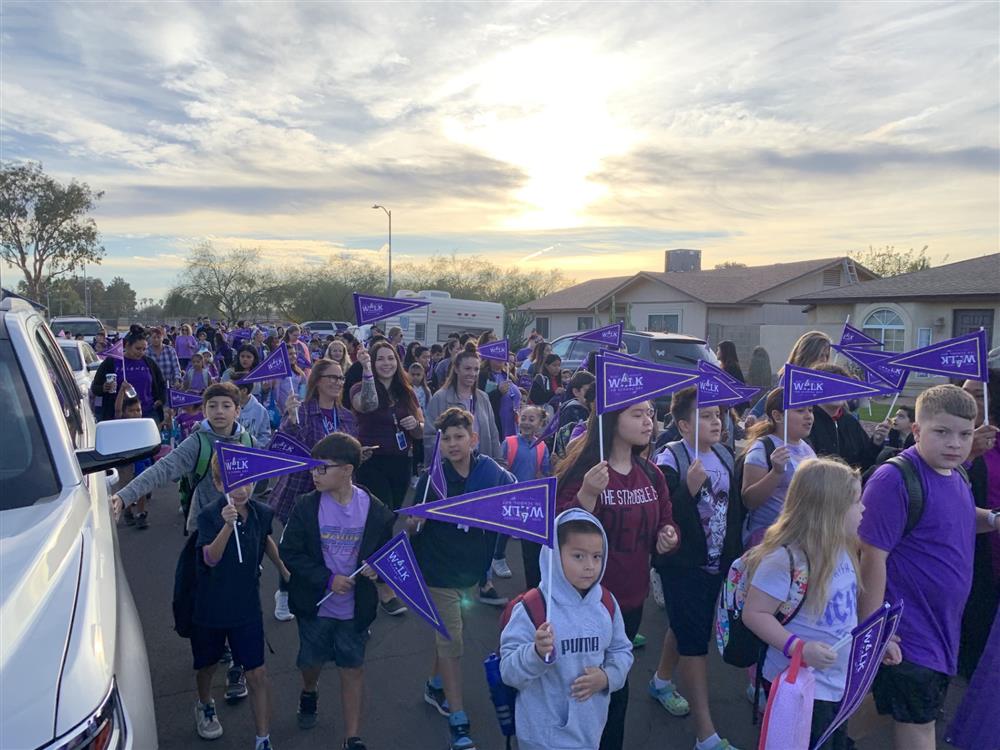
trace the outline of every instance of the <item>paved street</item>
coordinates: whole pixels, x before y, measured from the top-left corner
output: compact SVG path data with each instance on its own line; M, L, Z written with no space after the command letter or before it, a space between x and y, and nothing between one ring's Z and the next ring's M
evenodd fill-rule
M171 597L176 557L184 542L174 486L156 492L150 511L151 526L145 531L120 527L121 549L145 631L152 672L160 745L165 750L210 746L196 736L193 717L195 694L189 644L172 631ZM396 618L380 615L373 626L366 662L366 709L362 733L371 750L446 748L446 722L422 701L421 692L432 654L432 630L414 615L409 614ZM273 597L277 576L266 559L262 590L265 632L275 653L266 655L274 692L274 719L271 732L277 750L338 749L343 738L339 724L339 685L333 668L324 673L320 686L320 717L318 727L305 733L296 727L295 715L300 687L299 674L294 665L298 644L295 622L279 623L273 619ZM691 720L672 718L644 694L655 665L667 618L649 599L641 631L649 638L649 647L639 651L632 673L626 748L630 750L689 750L695 745ZM499 750L503 745L485 683L481 660L498 645L497 609L474 603L467 616L467 658L464 665L466 706L472 720L473 735L482 750ZM713 708L719 732L744 750L756 747L756 733L750 723L750 708L743 695L744 680L737 671L721 663L713 646L710 657ZM225 735L210 745L218 750L254 747L250 708L245 701L229 707L221 700L224 672L218 671L216 698ZM509 559L515 574L512 581L500 581L498 587L504 595L517 593L521 577L519 552L516 541L510 544ZM881 750L889 746L884 732L873 734L857 745L863 750ZM961 689L952 689L948 713L952 715Z

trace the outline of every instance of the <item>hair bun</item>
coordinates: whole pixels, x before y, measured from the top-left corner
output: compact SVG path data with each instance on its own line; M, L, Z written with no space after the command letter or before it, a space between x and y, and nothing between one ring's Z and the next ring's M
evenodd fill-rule
M142 335L145 334L145 329L139 324L131 324L129 328L129 333Z
M478 346L475 342L470 340L466 342L465 346L464 351L469 353L478 354Z

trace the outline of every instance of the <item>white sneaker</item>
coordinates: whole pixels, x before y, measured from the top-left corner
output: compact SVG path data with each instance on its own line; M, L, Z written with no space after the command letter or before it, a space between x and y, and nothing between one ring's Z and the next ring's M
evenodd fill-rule
M211 740L221 737L223 733L223 729L216 714L214 700L204 705L198 700L196 700L195 713L197 731L199 736L204 739Z
M650 568L650 585L654 601L659 608L665 608L665 602L661 577L655 568Z
M507 559L494 559L492 562L492 571L498 578L508 579L512 577L512 572L506 560Z
M288 593L280 590L277 590L274 595L275 603L274 617L279 621L290 621L295 619L294 615L290 612L288 604Z

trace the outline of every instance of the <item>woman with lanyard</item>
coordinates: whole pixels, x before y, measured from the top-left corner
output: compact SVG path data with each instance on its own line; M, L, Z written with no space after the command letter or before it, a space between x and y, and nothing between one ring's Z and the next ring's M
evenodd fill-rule
M352 407L357 416L359 437L362 445L373 447L373 456L363 463L357 473L358 482L364 485L395 511L401 507L409 486L410 472L410 460L409 453L413 440L423 435L423 415L407 376L403 371L394 346L383 339L376 344L370 353L359 347L357 361L362 367L362 381L353 386L350 394Z
M488 395L499 432L498 436L500 441L511 435L516 435L518 422L517 414L521 405L521 393L511 376L511 368L509 363L490 359L483 362L479 377L479 388Z
M91 386L91 393L95 400L100 399L99 414L101 420L114 419L117 394L123 388L131 388L139 399L143 417L155 419L160 424L163 418L162 408L166 400L166 384L158 365L147 353L148 344L142 326L133 324L123 339L123 358L106 357L98 368Z

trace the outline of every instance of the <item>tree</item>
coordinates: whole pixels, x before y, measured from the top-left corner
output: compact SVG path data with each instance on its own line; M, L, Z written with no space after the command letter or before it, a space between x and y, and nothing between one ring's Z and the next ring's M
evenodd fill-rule
M262 263L260 251L254 248L238 248L218 253L210 242L205 242L193 249L181 278L180 288L186 294L212 306L224 316L232 320L249 316L265 314L283 301L285 287L278 282L276 274Z
M136 308L136 295L129 283L117 275L105 289L103 310L106 317L113 318L129 317L134 315Z
M216 307L211 303L194 298L181 287L171 288L163 302L163 317L185 319L198 317L210 312L219 313Z
M906 251L897 251L894 246L888 246L876 248L870 245L866 250L853 251L849 254L855 261L880 277L888 277L927 269L931 267L931 261L926 255L929 246L924 246L917 252L913 247ZM946 255L941 262L948 260Z
M745 263L733 261L724 261L726 262L718 263L713 267L717 270L740 269L745 269L748 267Z
M30 162L22 164L4 164L0 169L0 258L23 272L28 297L40 300L47 285L52 279L71 272L84 264L99 264L105 253L94 220L87 216L104 192L93 192L87 184L72 180L66 187L45 174L40 164Z

